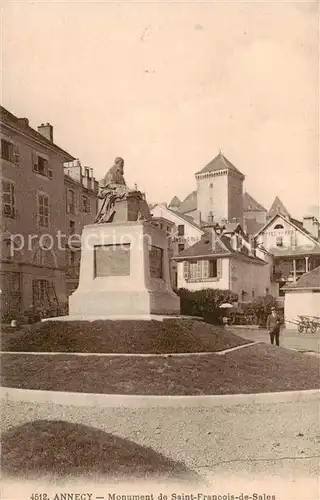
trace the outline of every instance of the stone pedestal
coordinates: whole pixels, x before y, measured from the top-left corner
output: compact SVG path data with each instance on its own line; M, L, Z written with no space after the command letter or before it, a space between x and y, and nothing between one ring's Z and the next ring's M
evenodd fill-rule
M96 224L85 226L82 233L80 275L78 289L69 297L69 315L74 316L122 316L120 317L151 315L157 314L164 315L180 315L180 299L172 290L170 282L167 238L158 228L146 221L133 222L115 222L107 224Z

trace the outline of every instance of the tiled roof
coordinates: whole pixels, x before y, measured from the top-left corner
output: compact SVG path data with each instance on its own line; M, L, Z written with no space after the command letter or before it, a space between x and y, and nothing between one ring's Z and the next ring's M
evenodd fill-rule
M181 202L179 208L179 212L183 213L187 213L193 211L197 209L197 191L193 191Z
M292 284L286 286L285 289L298 288L320 288L320 266L311 271L301 276L301 277L296 283Z
M207 231L198 242L179 253L179 255L175 257L176 260L180 260L196 258L229 256L242 259L244 260L261 264L266 264L266 262L259 258L247 255L247 254L237 251L232 248L230 238L224 235L216 235L216 233L212 231Z
M298 230L302 232L316 243L320 244L320 243L317 238L316 238L308 231L303 227L303 223L291 217L289 217L277 212L277 213L274 214L272 218L268 218L267 222L258 230L259 233L263 232L268 226L270 226L273 221L276 217L281 217L284 221L288 222Z
M0 119L5 123L10 121L19 129L24 133L36 140L41 142L50 147L53 148L65 157L65 160L68 161L75 160L75 158L56 144L45 137L29 125L29 120L25 118L20 118L20 119L11 113L5 108L2 106L0 106Z
M249 219L245 219L244 224L246 232L250 235L254 235L265 225L264 223L260 223L253 219L247 218Z
M184 214L180 213L180 211L176 210L173 209L168 207L163 207L167 210L180 218L190 224L199 229L201 229L199 225L196 223L192 217Z
M240 226L241 229L241 224L237 222L227 222L229 223L225 224L225 232L230 233L232 233Z
M179 257L196 257L210 255L227 255L231 253L227 246L224 245L224 242L221 237L214 238L212 232L206 232L201 239L201 240L179 253Z
M270 218L274 217L277 213L280 213L281 215L290 217L290 214L286 208L283 203L279 198L280 197L276 196L267 214L267 217Z
M243 210L246 211L262 211L266 212L268 211L249 194L250 193L245 192L243 196Z
M167 205L170 207L179 207L181 203L181 202L177 196L174 196L170 203Z
M194 174L196 175L213 172L216 171L224 170L229 169L227 170L232 170L242 175L243 175L224 155L220 152L217 156L202 169Z

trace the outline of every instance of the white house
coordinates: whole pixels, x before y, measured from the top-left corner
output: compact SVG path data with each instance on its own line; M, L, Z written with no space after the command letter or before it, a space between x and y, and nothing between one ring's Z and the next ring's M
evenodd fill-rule
M285 295L284 307L286 326L288 328L296 328L298 327L290 322L294 320L297 320L299 315L306 316L317 316L320 320L320 267L318 267L305 274L295 283L293 283L284 287Z
M302 222L278 212L270 218L255 236L255 243L257 247L262 247L268 251L273 257L274 264L273 269L273 285L276 285L277 295L284 296L284 292L283 288L286 284L295 283L298 278L308 271L312 270L320 265L320 243L318 239L318 221L314 218L305 217Z
M201 239L204 232L196 222L190 217L184 214L178 213L162 204L158 204L150 210L154 220L165 220L170 222L170 228L168 224L167 232L169 231L168 237L170 238L170 247L172 250L171 256L175 256ZM178 284L177 265L175 260L172 260L171 268L172 284L173 288L177 288Z
M151 213L154 218L158 218L161 217L170 221L175 225L172 231L172 240L177 244L176 254L200 240L202 235L204 231L201 229L200 225L195 222L192 217L179 213L163 205L159 204L152 208Z
M205 232L201 240L183 251L176 258L178 269L178 287L193 290L198 290L208 288L230 290L238 294L240 302L249 302L259 296L264 296L270 292L270 264L264 260L255 256L253 250L244 246L242 236L235 233L228 234L224 233L218 234L213 228Z

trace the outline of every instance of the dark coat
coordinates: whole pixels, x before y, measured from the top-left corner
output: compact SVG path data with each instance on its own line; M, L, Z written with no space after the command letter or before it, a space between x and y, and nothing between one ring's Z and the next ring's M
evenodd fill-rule
M279 315L277 313L274 317L272 314L270 314L267 319L267 329L272 333L278 333L280 332L280 328L281 322Z

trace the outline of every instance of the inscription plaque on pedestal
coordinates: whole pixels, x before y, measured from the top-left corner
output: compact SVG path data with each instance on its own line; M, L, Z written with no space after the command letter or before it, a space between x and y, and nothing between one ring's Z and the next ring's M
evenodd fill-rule
M150 246L149 249L149 261L150 277L153 278L163 278L163 249L160 248L155 246Z
M130 276L130 244L112 244L110 245L99 245L94 247L95 277L120 276Z

